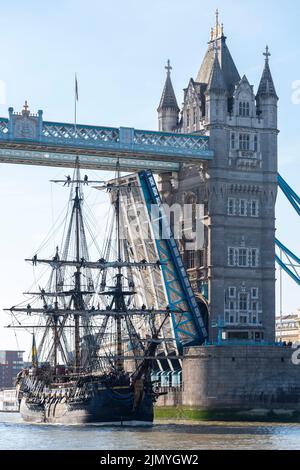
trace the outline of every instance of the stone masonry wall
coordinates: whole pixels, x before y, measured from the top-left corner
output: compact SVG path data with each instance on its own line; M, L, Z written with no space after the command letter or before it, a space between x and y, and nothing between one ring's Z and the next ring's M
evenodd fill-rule
M291 360L294 350L290 348L274 346L244 346L240 347L234 346L211 346L205 347L192 348L188 351L189 357L183 360L183 387L182 406L187 407L205 409L248 409L252 408L261 409L287 409L300 410L300 365L294 365Z

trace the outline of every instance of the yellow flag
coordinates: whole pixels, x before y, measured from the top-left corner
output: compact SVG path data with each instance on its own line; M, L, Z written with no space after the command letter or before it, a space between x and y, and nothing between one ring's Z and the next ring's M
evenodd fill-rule
M38 367L37 349L36 346L35 335L33 332L32 343L32 366L34 367Z

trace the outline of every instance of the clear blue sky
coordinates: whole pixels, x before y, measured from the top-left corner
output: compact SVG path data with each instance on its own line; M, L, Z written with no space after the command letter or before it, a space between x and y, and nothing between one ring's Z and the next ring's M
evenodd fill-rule
M272 54L271 67L280 101L279 126L281 131L279 139L279 170L299 194L300 146L300 105L292 104L292 83L300 78L299 1L288 0L284 2L249 0L220 0L216 3L202 0L118 0L111 2L100 0L55 0L42 2L37 0L2 2L0 21L0 78L6 85L6 100L0 104L0 116L7 116L7 108L11 106L20 111L26 98L33 112L43 108L45 120L73 121L74 97L74 71L78 73L79 91L78 122L112 126L122 125L150 129L157 129L157 109L165 77L164 65L169 58L173 66L172 78L179 102L182 103L182 88L187 85L190 77L195 77L207 47L210 29L214 22L214 11L218 6L230 50L241 75L245 73L256 91L263 67L263 51L267 43ZM52 223L52 203L51 190L48 180L54 176L62 176L67 172L56 169L0 165L1 236L0 307L14 305L31 282L32 270L23 263L24 257L32 254ZM300 256L299 236L300 221L280 195L277 207L278 237ZM299 288L285 277L284 309L287 313L300 307ZM13 334L0 329L0 349L16 346ZM57 197L57 209L64 200L60 193Z

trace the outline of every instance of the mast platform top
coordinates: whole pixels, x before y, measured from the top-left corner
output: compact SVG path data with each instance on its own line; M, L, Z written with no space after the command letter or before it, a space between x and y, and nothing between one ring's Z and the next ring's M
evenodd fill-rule
M66 176L66 179L62 180L50 180L50 182L55 183L61 183L65 185L78 184L86 185L93 184L105 184L105 181L93 180L89 180L88 177L84 177L84 179L73 179L69 176Z

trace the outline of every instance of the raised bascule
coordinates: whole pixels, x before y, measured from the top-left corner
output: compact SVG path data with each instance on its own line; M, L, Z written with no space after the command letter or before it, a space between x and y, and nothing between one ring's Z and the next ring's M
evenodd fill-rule
M9 107L9 118L0 118L0 162L7 163L70 167L74 165L74 155L78 157L82 168L101 170L114 169L119 161L121 172L137 172L123 177L129 183L134 181L137 189L126 202L136 214L134 227L127 229L128 243L137 259L150 259L154 252L161 260L163 284L153 275L145 273L143 279L151 300L158 308L165 300L173 307L184 305L184 315L172 322L179 361L176 367L173 362L161 363L157 377L171 392L160 400L158 406L180 408L182 412L192 409L234 414L241 417L260 409L260 414L279 413L300 418L300 369L291 361L292 349L275 343L275 261L300 285L300 279L295 266L300 259L275 237L275 203L279 186L299 214L299 197L278 174L277 129L278 98L270 69L270 54L268 46L264 53L265 64L256 94L245 75L241 78L227 46L225 34L217 12L215 25L212 29L208 48L196 79L191 78L184 92L183 108L179 108L171 80L171 66L168 60L166 81L158 109L159 131L146 131L123 127L117 128L68 124L44 121L42 111L32 115L26 101L22 113L16 113ZM166 241L153 236L151 240L134 242L132 230L138 233L143 219L151 226L150 205L156 206L162 224L165 219L161 203L204 205L205 236L203 248L196 250L187 249L187 239L176 242L172 236ZM157 188L153 173L159 176ZM282 254L287 256L288 262L283 261ZM280 255L274 251L277 245Z

